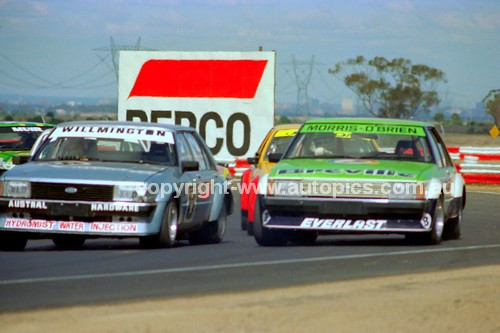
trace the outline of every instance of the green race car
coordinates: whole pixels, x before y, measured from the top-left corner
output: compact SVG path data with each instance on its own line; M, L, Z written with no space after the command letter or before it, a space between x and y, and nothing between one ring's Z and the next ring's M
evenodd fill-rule
M257 243L264 246L284 245L289 241L301 244L313 243L319 234L346 233L393 233L404 234L410 241L437 244L443 239L456 239L460 237L460 226L466 198L465 183L462 177L457 171L440 136L432 124L421 122L401 120L352 118L348 119L331 119L311 120L304 123L284 154L270 155L270 161L280 161L269 174L261 178L259 185L259 193L254 215L254 233Z
M36 140L44 130L54 127L50 124L31 122L0 122L0 174L4 173L7 170L11 169L13 166L12 160L14 156L18 156L29 155L31 149Z

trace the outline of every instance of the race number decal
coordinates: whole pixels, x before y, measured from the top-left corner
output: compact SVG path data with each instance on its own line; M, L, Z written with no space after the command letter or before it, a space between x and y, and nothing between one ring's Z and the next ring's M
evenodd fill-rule
M432 218L430 214L428 213L426 213L423 218L422 218L420 222L423 228L428 229L432 228L431 227L432 222Z

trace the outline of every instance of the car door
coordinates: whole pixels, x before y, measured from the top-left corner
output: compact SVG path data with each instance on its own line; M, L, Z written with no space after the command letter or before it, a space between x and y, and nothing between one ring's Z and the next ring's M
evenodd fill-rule
M443 186L444 202L444 207L445 213L448 213L453 198L452 185L454 181L457 172L452 160L448 153L444 142L435 128L431 128L430 131L436 146L438 154L438 159L437 163L439 167L439 177Z
M200 222L197 210L196 190L199 171L197 170L192 170L182 171L179 178L180 199L181 221L184 224L196 224ZM182 169L182 164L185 162L191 162L196 161L190 148L186 138L182 132L176 133L176 140L180 164Z
M196 216L199 221L208 221L214 199L213 186L218 173L216 167L212 162L202 145L199 138L192 132L185 132L184 135L191 149L194 159L199 162L199 169L196 175L196 181L197 185L196 194Z

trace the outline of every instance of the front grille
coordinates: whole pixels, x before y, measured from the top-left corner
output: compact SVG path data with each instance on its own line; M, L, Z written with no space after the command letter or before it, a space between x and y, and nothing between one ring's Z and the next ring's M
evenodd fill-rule
M56 200L79 201L113 201L113 186L105 185L68 184L67 184L32 182L31 185L32 198L35 199ZM66 188L73 188L77 190L72 193L67 193Z
M273 185L277 196L295 196L329 198L335 197L342 198L359 198L386 199L390 198L392 193L398 193L406 197L410 197L416 193L417 189L417 182L374 182L363 180L328 180L294 179L275 179ZM395 185L403 186L402 192L396 192Z

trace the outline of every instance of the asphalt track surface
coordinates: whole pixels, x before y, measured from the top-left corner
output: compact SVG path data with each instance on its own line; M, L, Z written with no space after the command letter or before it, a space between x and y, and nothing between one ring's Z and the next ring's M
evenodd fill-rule
M244 291L359 278L432 271L500 263L500 193L469 192L462 230L462 239L444 242L438 246L408 245L400 235L349 235L321 236L314 246L259 247L253 238L240 230L238 212L230 216L225 240L222 244L192 246L182 240L174 248L147 250L139 248L137 239L118 240L108 239L88 240L82 250L59 251L50 240L30 240L24 252L0 252L0 311L11 311L41 308L128 301L155 298L188 296L224 292Z

